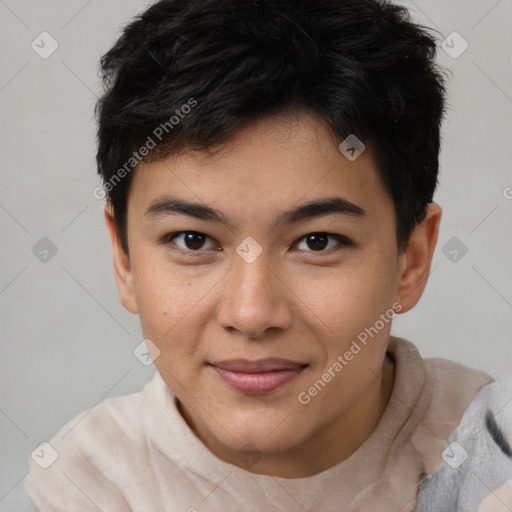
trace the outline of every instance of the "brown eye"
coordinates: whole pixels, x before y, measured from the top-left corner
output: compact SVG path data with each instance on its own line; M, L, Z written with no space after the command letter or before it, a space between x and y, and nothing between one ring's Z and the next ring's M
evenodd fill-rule
M184 237L184 241L187 248L194 250L198 250L202 248L204 244L205 240L206 237L204 235L197 233L186 233Z
M325 234L320 233L317 233L306 236L306 242L309 248L316 251L325 249L328 244L328 239L329 237Z
M307 247L300 249L308 252L315 252L328 253L332 249L336 249L336 245L340 246L338 249L353 245L351 241L340 235L326 233L320 232L315 233L311 233L300 239L299 245L303 244ZM339 244L331 243L330 240L333 240Z
M183 232L175 233L171 235L166 238L166 243L172 243L176 246L183 251L188 252L205 252L200 250L205 248L205 243L209 237L205 234L193 231ZM181 239L181 245L174 240L180 242ZM212 247L207 247L207 249L211 249Z

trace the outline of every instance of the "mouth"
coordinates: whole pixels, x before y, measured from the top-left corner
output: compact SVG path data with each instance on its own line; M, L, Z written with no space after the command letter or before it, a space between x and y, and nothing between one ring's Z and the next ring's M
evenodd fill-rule
M256 361L244 360L239 359L235 360L227 360L207 364L214 370L221 380L232 388L243 393L250 394L258 394L269 393L279 388L297 377L309 365L282 359L271 358Z

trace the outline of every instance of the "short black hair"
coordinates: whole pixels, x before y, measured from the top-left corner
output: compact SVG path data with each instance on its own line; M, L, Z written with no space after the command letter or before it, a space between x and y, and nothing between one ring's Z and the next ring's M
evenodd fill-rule
M249 123L269 116L294 113L309 113L326 123L339 142L352 134L373 147L379 174L395 205L397 244L400 252L405 251L413 228L423 220L438 183L440 131L446 108L445 70L435 62L437 39L427 31L433 30L413 22L407 8L381 0L161 0L153 4L128 24L115 44L101 59L101 75L105 91L97 103L98 137L97 164L109 202L112 206L122 248L128 254L127 225L127 198L133 172L139 161L152 162L187 149L209 149L226 142Z

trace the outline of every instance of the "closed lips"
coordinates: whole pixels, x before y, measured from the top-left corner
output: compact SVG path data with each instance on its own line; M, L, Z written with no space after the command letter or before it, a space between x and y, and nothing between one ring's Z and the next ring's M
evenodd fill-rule
M240 373L263 373L286 370L297 370L309 366L306 364L286 360L273 358L271 359L267 359L255 361L236 359L220 361L212 363L208 363L212 366L229 371Z
M210 365L224 383L237 392L248 395L263 394L268 394L280 388L298 376L308 365L283 359L276 359L274 358L254 361L246 360L229 360L219 361Z

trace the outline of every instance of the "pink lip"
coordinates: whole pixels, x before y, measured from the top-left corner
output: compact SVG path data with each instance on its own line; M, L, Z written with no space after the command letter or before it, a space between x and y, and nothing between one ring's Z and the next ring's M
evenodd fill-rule
M306 365L281 359L266 359L261 361L231 360L218 362L211 365L216 372L222 379L226 383L236 390L249 394L268 393L280 387L291 380L303 371Z

